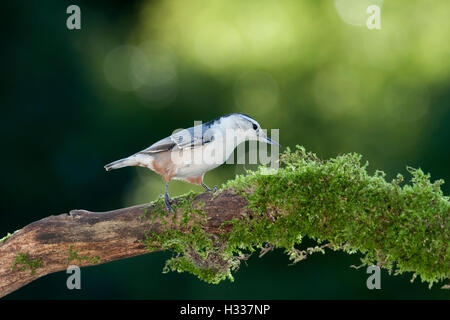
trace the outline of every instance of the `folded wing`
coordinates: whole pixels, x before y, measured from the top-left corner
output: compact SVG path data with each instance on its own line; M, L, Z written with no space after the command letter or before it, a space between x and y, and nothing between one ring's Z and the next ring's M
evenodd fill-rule
M214 137L210 134L205 134L205 129L203 124L199 126L193 127L176 132L170 136L163 139L155 143L146 149L138 153L143 154L150 154L168 151L170 151L175 148L182 149L191 149L202 146L213 141Z

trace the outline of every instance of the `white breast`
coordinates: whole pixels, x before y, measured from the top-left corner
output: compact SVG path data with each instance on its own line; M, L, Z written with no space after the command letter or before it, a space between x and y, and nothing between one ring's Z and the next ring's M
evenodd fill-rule
M233 142L227 142L226 139L217 139L200 147L192 149L173 150L171 156L176 168L176 172L174 178L182 179L188 177L202 176L205 173L223 164L227 160L234 150L235 146Z

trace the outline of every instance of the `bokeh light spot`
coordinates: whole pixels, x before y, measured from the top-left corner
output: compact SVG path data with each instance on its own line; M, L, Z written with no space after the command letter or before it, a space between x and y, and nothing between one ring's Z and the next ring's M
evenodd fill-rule
M133 66L145 66L149 64L146 57L142 50L134 46L125 45L117 47L110 51L106 56L104 62L104 75L109 84L115 88L122 91L133 91L140 87L143 83L141 77L136 77L135 72L133 72Z
M278 104L279 96L279 89L276 81L269 73L254 71L246 72L240 75L237 80L234 87L234 95L235 101L240 110L245 110L256 117L265 115L275 110Z
M162 44L150 41L148 41L139 46L146 55L146 60L143 65L133 64L132 67L133 73L136 79L138 79L143 84L137 91L137 96L146 102L156 102L154 103L147 104L152 107L161 107L166 105L175 99L177 92L177 85L178 81L176 63L176 58L170 49Z
M213 68L222 69L228 67L240 56L242 45L241 37L238 31L230 25L223 23L218 22L206 25L198 31L195 41L195 51L199 60L206 65ZM216 41L219 34L220 36L220 41Z
M342 20L348 24L356 26L361 26L365 25L369 15L365 12L370 5L376 5L381 8L383 1L381 0L334 0L334 4L338 14Z
M429 92L424 84L412 78L402 77L403 78L397 79L390 84L385 91L384 100L385 106L384 106L388 116L394 118L395 120L404 122L415 121L421 118L428 113L429 105Z

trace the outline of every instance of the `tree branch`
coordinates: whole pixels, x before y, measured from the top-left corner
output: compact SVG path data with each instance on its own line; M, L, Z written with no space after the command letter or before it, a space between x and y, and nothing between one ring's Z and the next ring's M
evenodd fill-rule
M179 229L172 216L162 217L155 217L151 222L144 216L152 216L156 211L160 214L160 206L155 211L155 204L148 204L100 213L83 210L73 210L68 214L62 214L48 217L30 224L15 233L0 244L0 297L4 296L36 279L45 275L66 269L69 265L86 266L104 263L148 253L149 251L143 241L147 232L160 232L169 225ZM200 194L192 201L193 206L199 202L205 203L203 210L208 216L208 222L205 227L208 233L215 234L220 232L218 228L224 221L239 217L246 211L245 206L248 202L242 197L225 190L213 198L211 193ZM182 215L180 208L175 215L177 221L181 221ZM175 199L175 206L183 199ZM30 266L33 261L38 264L34 267Z
M67 214L49 217L30 224L9 237L0 240L0 297L5 295L44 275L65 269L72 264L83 266L98 264L160 250L171 250L175 255L166 262L165 271L189 272L210 283L216 283L226 278L233 279L232 272L258 248L262 256L273 248L282 248L294 263L303 260L312 253L323 252L325 248L353 253L358 251L363 254L362 265L376 264L396 273L413 272L413 279L418 277L431 284L450 278L450 201L441 191L441 180L431 183L428 176L420 170L408 168L412 176L411 183L402 185L403 178L400 174L390 182L386 182L384 173L377 170L373 176L367 173L367 165L361 165L359 155L350 154L323 161L299 147L294 153L288 151L281 156L279 170L271 173L261 169L230 181L217 193L189 194L175 199L176 214L167 214L162 199L149 204L100 213L74 210ZM318 241L317 247L298 249L304 235Z

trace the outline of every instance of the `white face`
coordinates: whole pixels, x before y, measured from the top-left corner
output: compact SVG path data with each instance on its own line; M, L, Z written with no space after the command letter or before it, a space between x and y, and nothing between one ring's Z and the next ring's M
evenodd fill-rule
M258 122L244 115L237 114L229 116L229 119L225 120L227 127L232 128L237 136L241 142L246 141L259 141L272 144L272 140L268 139L264 132L262 131L261 127Z

